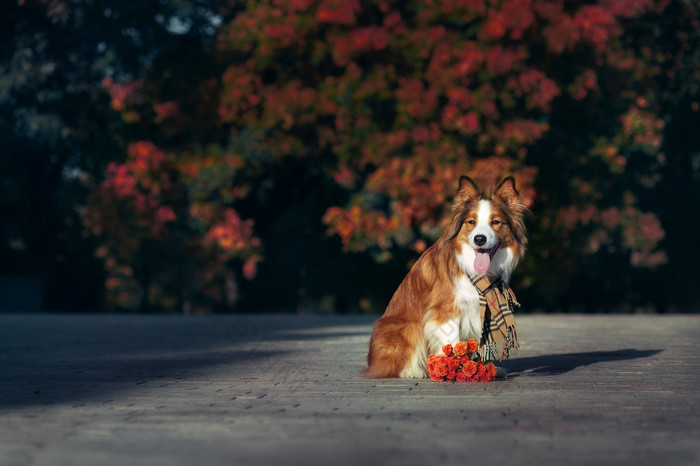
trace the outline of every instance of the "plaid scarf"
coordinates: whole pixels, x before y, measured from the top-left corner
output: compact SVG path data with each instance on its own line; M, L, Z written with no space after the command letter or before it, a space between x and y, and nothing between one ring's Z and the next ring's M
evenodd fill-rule
M483 359L490 360L508 358L512 349L518 349L517 332L513 312L514 306L521 306L517 301L513 292L499 277L492 282L487 276L482 274L470 279L472 283L477 289L479 294L481 317L483 325L482 339L480 344L484 349Z

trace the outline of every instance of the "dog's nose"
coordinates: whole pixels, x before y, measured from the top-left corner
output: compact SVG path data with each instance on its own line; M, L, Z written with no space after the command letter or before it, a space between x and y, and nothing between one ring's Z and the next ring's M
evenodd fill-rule
M485 235L476 235L474 238L474 243L478 246L483 246L486 242L487 240Z

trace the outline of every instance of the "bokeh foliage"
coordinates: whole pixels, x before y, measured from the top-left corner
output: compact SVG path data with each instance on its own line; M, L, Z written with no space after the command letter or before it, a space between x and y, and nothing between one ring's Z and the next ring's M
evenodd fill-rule
M2 19L14 40L3 43L1 108L9 151L3 158L3 202L8 208L3 251L9 258L2 273L43 274L52 291L51 307L72 306L175 311L261 310L381 311L409 265L440 235L459 176L465 173L487 186L512 173L529 209L530 251L516 274L514 287L530 310L687 309L697 302L690 291L673 287L693 269L693 220L687 216L697 202L699 99L698 6L682 0L514 0L408 1L275 0L251 2L164 1L143 3L71 1L5 2ZM43 211L42 220L21 213Z

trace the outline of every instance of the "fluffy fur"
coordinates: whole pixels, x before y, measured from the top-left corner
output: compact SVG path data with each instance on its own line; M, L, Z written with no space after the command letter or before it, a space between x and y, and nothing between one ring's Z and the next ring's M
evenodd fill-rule
M478 269L487 267L486 272L489 276L501 276L507 283L515 267L525 252L526 240L523 218L526 208L521 204L513 177L506 178L487 196L469 177L461 176L452 211L452 221L438 241L423 253L395 292L384 314L375 324L370 344L366 377L371 378L401 377L406 378L423 378L427 376L427 355L439 352L442 345L472 338L481 341L482 327L480 315L478 293L468 278L480 273Z

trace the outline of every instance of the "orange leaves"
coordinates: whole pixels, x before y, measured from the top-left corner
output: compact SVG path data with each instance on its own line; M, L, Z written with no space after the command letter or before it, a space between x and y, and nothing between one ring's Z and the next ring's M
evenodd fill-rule
M461 116L456 119L455 126L462 134L469 135L475 134L479 131L480 127L478 116L473 112L468 112Z
M267 37L275 41L279 42L282 47L287 47L291 45L297 37L297 32L294 26L295 25L282 23L280 24L264 24L262 34Z
M561 2L541 2L534 5L534 9L540 17L548 20L548 24L544 27L543 31L549 49L557 54L572 50L577 43L587 43L593 46L596 53L602 54L608 47L611 41L617 38L623 31L618 19L630 17L654 10L657 6L655 0L644 0L640 1L632 0L601 1L599 5L584 5L572 14L563 13Z
M528 69L518 75L510 78L507 82L506 87L510 90L518 97L525 97L526 107L529 109L536 108L546 112L550 111L551 101L561 93L556 83L539 70L532 69Z
M535 192L534 188L537 174L537 167L523 166L511 158L500 156L493 156L477 160L473 164L473 165L463 173L469 176L483 186L494 186L507 176L514 176L517 180L518 190L520 194L521 202L528 208L534 204Z
M388 233L398 227L396 219L388 218L382 213L378 211L365 211L358 205L345 209L338 207L332 207L327 210L322 221L329 226L329 234L337 234L341 238L345 251L363 251L371 244L377 244L381 247L388 248L390 244Z
M462 77L473 74L479 71L484 60L484 52L477 43L469 41L461 49L458 56L458 61L455 69L456 75ZM448 92L454 90L461 89L463 88L458 87L448 90Z
M568 91L575 100L583 100L592 90L596 89L598 84L597 79L597 75L595 71L589 68L582 71L573 81L568 87Z
M134 171L158 170L166 159L166 154L152 143L147 141L141 141L130 144L128 152L132 167L134 167Z
M579 29L570 15L563 13L559 14L555 14L553 19L550 23L543 27L542 33L546 40L546 44L549 50L555 54L560 54L573 49L576 44L580 42L581 38L581 34ZM548 10L547 14L551 14Z
M198 278L212 298L225 296L218 281L231 288L231 264L246 277L254 277L263 250L253 227L268 224L255 217L254 202L239 202L252 195L264 176L255 161L273 165L285 157L301 157L346 193L328 197L324 218L329 234L338 235L346 251L367 251L378 259L397 249L423 252L439 235L460 175L467 174L487 187L510 175L516 176L523 203L536 209L534 239L544 254L556 255L575 237L586 255L616 249L627 253L634 266L652 267L665 259L655 249L665 234L657 218L638 209L635 202L621 202L614 192L657 181L654 168L661 164L663 122L657 117L652 89L641 100L631 75L644 76L651 61L622 35L635 16L657 9L656 0L428 0L400 2L366 2L338 0L265 0L237 4L234 18L219 30L215 60L195 92L194 104L170 91L144 102L143 91L161 83L153 76L147 87L141 82L103 82L111 107L127 121L139 121L138 107L162 130L152 139L193 151L174 154L146 141L132 143L123 162L110 164L96 201L102 209L90 217L90 225L105 238L106 257L117 262L109 267L111 291L123 290L130 279L119 264L139 274L133 258L146 246L179 244L195 260ZM210 117L190 137L182 135L200 114ZM216 140L217 149L197 147ZM221 148L240 147L240 154ZM178 138L172 138L172 127L178 127Z
M428 118L434 110L437 103L437 94L434 89L426 88L421 80L417 79L411 79L399 78L398 85L395 94L398 100L398 111L407 113L410 118L415 119L419 119Z
M481 38L486 41L495 41L500 39L507 35L512 39L516 40L520 40L528 29L534 25L535 21L535 16L532 10L532 0L511 0L503 2L499 10L494 9L489 12L484 22L481 32Z
M549 129L549 125L546 123L542 123L529 119L514 119L503 124L502 137L507 141L516 147L534 143L536 141L541 138L544 133Z
M632 265L644 267L652 268L667 262L666 254L661 251L654 251L657 245L665 236L665 232L657 216L653 213L643 212L628 209L629 220L623 232L623 245L633 251L631 258Z
M284 0L249 8L238 15L230 29L249 30L230 44L231 50L244 55L223 74L224 87L219 114L224 121L245 126L264 134L269 147L280 156L296 151L320 151L329 148L345 163L357 152L362 151L364 161L378 162L400 150L411 150L405 142L391 141L403 131L439 122L441 135L453 138L452 145L467 144L479 136L479 148L489 154L497 141L505 137L510 143L498 147L506 151L515 151L539 138L548 126L513 123L502 116L503 88L525 100L524 110L548 112L552 101L559 95L559 87L541 71L526 65L530 50L523 41L524 31L532 26L534 15L530 0L512 0L493 5L480 0L429 3L423 6L425 14L402 8L397 11L382 3L370 22L355 26L360 10L359 2L321 1L316 10L297 8ZM297 35L292 45L299 68L295 74L283 64L287 53L279 49L280 37L294 30ZM440 16L449 15L478 23L476 32L465 35ZM510 45L492 44L481 36L483 31L491 38L507 35L516 42ZM417 21L415 27L407 28L404 21ZM502 76L507 80L505 85L493 81ZM422 145L424 139L419 136L412 139Z
M276 140L272 141L269 146L279 155L285 155L301 146L297 141L284 140L286 132L315 123L319 115L333 110L332 103L320 96L314 88L306 86L298 79L291 79L281 84L264 85L261 77L251 73L246 66L232 66L225 72L223 80L224 88L219 107L219 114L222 121L245 125L250 129L263 131L272 130L278 132Z
M349 40L350 42L350 48L352 51L373 50L382 50L388 46L391 36L387 30L378 26L371 26L369 27L357 28L351 31Z
M491 73L497 75L501 75L516 71L521 69L529 54L528 50L524 46L514 47L504 47L497 45L485 49L485 57L486 69Z
M138 277L127 276L123 270L138 270L142 260L169 263L172 255L187 255L194 288L211 299L222 300L225 295L229 302L235 294L230 286L222 288L219 281L227 272L227 261L238 259L244 277L252 279L262 258L260 241L253 233L253 219L242 219L232 204L247 195L249 186L235 180L236 173L244 168L245 162L241 156L212 146L200 152L175 155L165 151L148 141L138 141L129 145L126 161L122 164L113 163L108 167L107 176L100 189L94 193L85 215L85 224L103 243L98 251L105 264L107 279L107 299L111 307L138 307L139 299L156 302L160 306L171 308L177 304L178 298L170 292L181 285L168 280L179 280L177 271L159 273L150 290L139 289Z
M506 29L509 33L510 38L514 40L521 40L528 29L534 26L536 19L533 10L533 0L510 0L503 3L502 8L499 13L502 15L502 20Z
M590 231L585 246L586 252L592 254L602 250L613 251L619 247L630 254L630 264L636 267L654 268L667 262L667 257L664 251L656 251L659 242L665 237L665 232L657 216L649 212L643 212L633 205L634 197L629 193L623 206L601 209L597 206L592 204L586 204L579 206L570 206L559 211L556 226L569 230L579 229L585 226ZM619 243L613 238L619 234L623 240Z
M244 117L257 106L261 103L261 98L259 94L262 84L260 77L250 72L246 67L240 66L232 66L227 69L222 78L225 90L221 98L219 109L219 116L224 122L237 121L242 117Z
M110 163L107 169L107 178L103 185L104 189L111 191L117 196L124 197L132 195L137 185L137 179L131 172L127 166L114 163Z
M437 2L439 5L441 12L447 15L459 18L465 21L470 21L483 15L486 10L486 0L438 0Z
M620 19L655 9L653 0L603 0L567 3L557 0L440 0L359 5L359 1L327 0L309 3L302 0L276 0L249 4L222 34L222 51L232 62L224 75L219 113L223 122L250 132L256 143L278 158L294 155L329 161L323 170L350 193L348 205L329 207L323 219L330 233L339 235L346 250L405 248L422 249L434 239L460 174L467 174L493 184L507 175L516 175L525 205L534 205L537 168L527 150L543 139L554 123L549 118L558 102L583 106L601 94L603 66L622 70L630 54L619 39L622 28ZM595 142L582 158L605 162L611 173L621 174L627 169L628 156L621 148L623 144L648 153L659 149L660 130L651 110L639 107L619 119L622 134ZM129 189L129 177L123 179L125 189Z
M226 256L234 257L244 251L261 246L259 240L253 236L253 220L242 220L236 211L230 208L226 208L221 213L220 219L214 223L205 236L205 240L215 243Z
M172 207L168 205L163 205L167 192L173 187L173 181L167 172L172 169L173 157L158 148L149 141L139 141L129 145L127 161L123 164L110 163L107 170L107 176L101 186L102 196L107 200L114 197L113 202L121 203L128 202L134 210L136 225L145 230L153 237L158 237L162 235L165 225L174 222L177 217Z
M107 176L101 188L120 198L138 197L139 192L146 195L158 195L164 183L167 184L167 179L159 178L153 178L161 168L167 156L164 152L155 147L151 142L135 142L129 146L127 162L123 164L110 163L107 169Z
M320 22L345 25L354 24L355 20L355 14L360 11L360 4L358 0L322 0L316 12L316 19Z
M487 40L497 40L504 36L506 29L506 16L501 12L491 11L487 17L482 29L482 37Z
M178 115L179 111L178 104L173 101L169 101L156 105L154 109L156 113L155 123L161 123L165 121Z
M578 29L581 39L590 42L597 51L602 51L606 46L610 38L621 33L621 29L613 13L609 10L601 6L595 5L587 5L580 8L573 18L573 25Z
M128 106L133 104L139 101L141 97L139 93L143 87L143 81L139 80L118 83L108 77L103 79L102 84L109 94L111 98L110 106L116 111L121 112L126 110Z
M439 222L444 212L445 205L448 195L452 195L454 181L453 168L448 165L434 163L438 158L431 158L432 153L424 149L422 153L412 158L405 158L395 157L386 161L368 177L365 187L370 192L383 195L393 200L392 206L393 214L401 225L406 227L420 224L433 225Z
M340 32L331 34L332 42L330 46L330 50L335 63L338 67L343 67L347 65L354 59L362 54L380 51L389 46L393 36L392 32L384 28L378 26L357 27L348 32Z
M315 120L316 116L315 110L316 96L316 92L312 88L304 87L299 80L292 80L282 87L272 86L266 87L262 92L262 96L264 109L259 121L267 128L274 127L280 124L283 130L289 130L296 125L303 126L308 123Z
M597 139L595 145L591 148L589 157L603 162L610 173L621 174L626 171L628 159L633 154L646 153L650 158L648 164L650 171L655 172L663 163L663 155L658 153L662 143L664 123L655 113L646 108L648 104L644 98L640 97L627 111L619 117L620 125L620 132L613 137L601 137ZM646 186L651 187L658 181L658 176L653 174L639 178Z
M623 115L621 120L623 133L630 143L639 148L648 152L655 152L660 148L662 140L662 130L664 126L663 119L657 118L654 113L643 108L644 105L632 106L629 111ZM640 98L637 102L643 104L644 100Z
M339 185L344 187L350 189L354 186L355 180L355 174L351 171L347 165L340 165L337 171L333 174L333 178L335 182Z
M601 5L616 16L623 18L629 18L650 12L661 14L668 4L667 0L602 0Z

